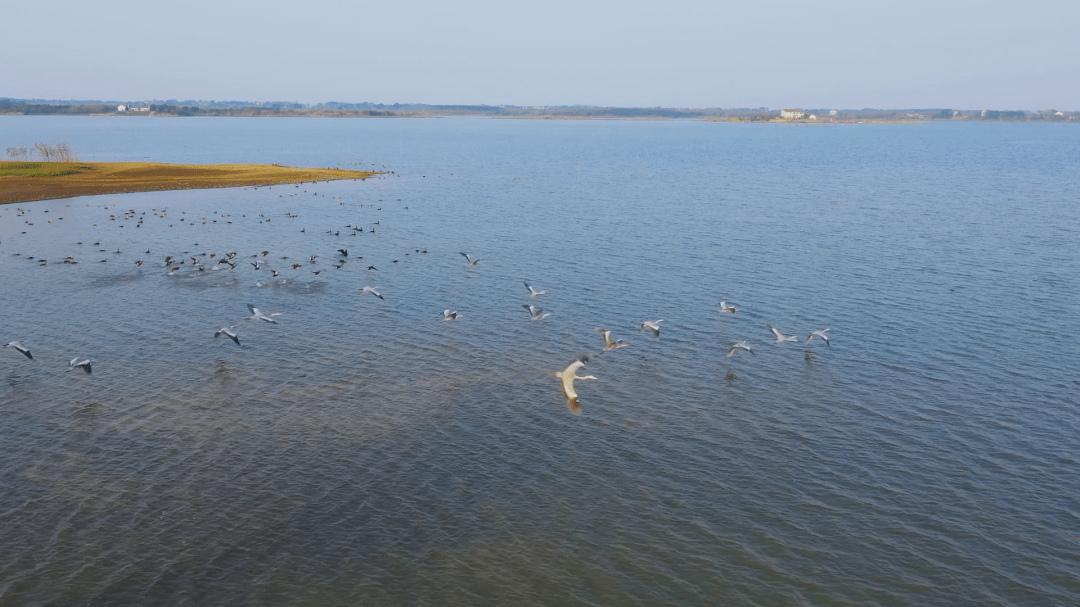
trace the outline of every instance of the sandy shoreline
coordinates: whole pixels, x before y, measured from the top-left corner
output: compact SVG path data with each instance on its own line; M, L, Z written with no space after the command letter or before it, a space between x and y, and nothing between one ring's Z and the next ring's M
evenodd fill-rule
M16 169L21 166L56 167L61 163L33 163L0 161L0 204L116 193L254 186L349 179L365 179L379 173L370 171L284 167L277 165L183 165L156 163L74 163L70 166L72 173L46 176L34 175L34 170L22 171Z

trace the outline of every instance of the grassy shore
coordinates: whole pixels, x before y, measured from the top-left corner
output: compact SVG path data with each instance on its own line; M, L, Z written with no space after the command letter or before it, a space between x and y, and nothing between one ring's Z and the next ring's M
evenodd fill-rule
M151 191L253 186L348 179L365 179L379 173L374 172L337 169L298 168L275 165L182 165L151 163L81 163L0 161L0 204L91 195Z

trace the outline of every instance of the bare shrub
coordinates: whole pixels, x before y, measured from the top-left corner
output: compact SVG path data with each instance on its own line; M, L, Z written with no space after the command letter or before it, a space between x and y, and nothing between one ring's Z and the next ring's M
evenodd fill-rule
M76 163L80 161L66 142L53 145L53 144L42 143L38 142L30 149L14 146L10 146L6 148L8 156L15 160L32 160L35 154L43 161L48 162Z
M6 148L7 155L13 160L25 160L29 159L29 153L26 147L22 147L14 146L10 146Z

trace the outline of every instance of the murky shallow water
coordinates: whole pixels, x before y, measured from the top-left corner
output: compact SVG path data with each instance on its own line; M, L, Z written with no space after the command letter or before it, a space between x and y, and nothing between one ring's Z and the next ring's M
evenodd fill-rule
M0 137L12 144L66 140L87 159L384 166L396 172L377 179L291 187L132 194L10 205L0 209L0 341L21 340L36 359L0 349L0 604L144 603L683 604L1073 605L1080 596L1078 298L1080 139L1068 125L926 125L804 129L692 123L453 121L2 118ZM584 371L600 379L578 382L583 414L571 415L550 372L601 346L598 325L631 345L596 357ZM238 269L164 274L163 257L237 251ZM545 322L528 321L525 281L552 293L531 301L553 312ZM244 319L248 303L280 315L277 325ZM770 344L769 324L801 337L797 344ZM93 375L64 371L75 355L94 359ZM809 331L831 326L832 345L802 343ZM659 340L637 330L642 320L666 318ZM726 358L728 346L744 338L758 350ZM235 325L243 347L212 334ZM357 294L364 285L379 286L386 300ZM735 316L718 313L720 299L740 307ZM457 323L438 319L446 307L464 315ZM348 263L334 269L338 248L349 248ZM469 270L461 251L484 259ZM252 254L271 263L256 272Z

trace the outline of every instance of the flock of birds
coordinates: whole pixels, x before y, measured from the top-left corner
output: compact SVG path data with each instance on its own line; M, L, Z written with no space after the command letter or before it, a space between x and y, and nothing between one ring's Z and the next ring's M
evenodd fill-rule
M166 255L162 264L168 276L174 276L184 266L189 266L189 274L197 274L219 270L235 270L242 264L234 250L219 256L215 253ZM560 379L563 395L571 412L579 414L581 410L575 380L597 380L594 375L578 375L579 371L593 358L594 354L581 354L561 371L552 371L551 374ZM603 340L603 353L628 347L622 339L615 339L611 331L605 328L596 327ZM251 303L247 304L250 315L243 319L278 324L277 317L282 316L282 312L265 313ZM550 312L532 303L525 303L521 306L526 310L530 321L543 321L552 316ZM237 346L241 345L239 334L234 326L225 326L213 333L213 338L227 338ZM92 373L92 359L75 356L69 363L67 371L82 369L87 375ZM757 349L744 339L732 344L727 351L727 357L732 357L741 351L754 355ZM248 262L257 272L269 266L267 258L271 251L263 250L251 256L255 260ZM639 331L650 331L655 338L660 338L662 319L642 321ZM804 341L809 344L816 340L824 341L826 345L831 345L828 333L830 329L813 330ZM776 344L799 341L798 336L785 334L775 327L769 326ZM340 270L349 260L349 250L343 247L338 249L333 267ZM548 290L537 289L526 281L524 285L530 301L549 294ZM5 344L32 361L32 352L18 340ZM446 309L441 312L442 321L451 322L461 320L464 316L455 310ZM386 299L376 286L359 287L359 296L369 294L381 300ZM462 251L468 270L477 270L480 259ZM739 309L725 301L719 301L720 314L736 314ZM109 216L111 220L131 221L137 217L136 211L130 208L121 219L115 214ZM352 230L352 236L364 233L364 228L358 225L347 225L345 230ZM163 219L168 217L168 208L151 210L154 215ZM231 214L213 212L223 221L232 224ZM316 264L319 254L310 254L308 264ZM296 271L305 265L299 262L291 262L291 268ZM78 263L74 256L69 256L62 261L71 264ZM268 267L273 278L280 277L280 271ZM340 237L340 230L327 230L327 234ZM260 213L259 223L272 221ZM137 266L144 266L146 259L135 260ZM378 268L369 263L367 270L377 272ZM27 210L18 208L18 216L23 216ZM316 277L324 270L311 270ZM37 259L38 264L45 265L46 259ZM256 286L270 286L266 283L256 282ZM811 354L808 350L804 355L811 361ZM208 217L201 217L201 223L206 224ZM144 218L139 218L136 227L142 224ZM295 214L287 213L288 218L296 218ZM32 256L27 256L28 260L35 261ZM122 253L119 247L114 253ZM283 256L281 260L288 260L288 256ZM29 225L34 225L28 220L24 221ZM209 219L216 224L218 219ZM188 225L195 225L193 220Z

